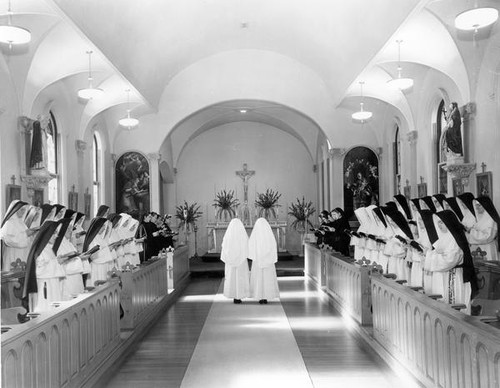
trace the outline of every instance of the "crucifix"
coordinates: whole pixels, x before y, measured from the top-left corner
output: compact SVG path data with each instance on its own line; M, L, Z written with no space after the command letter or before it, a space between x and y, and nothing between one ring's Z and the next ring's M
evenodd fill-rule
M482 171L482 173L484 173L486 169L486 165L487 166L483 161L481 165Z
M251 177L255 174L255 170L249 170L247 169L247 165L245 162L243 165L243 170L237 171L236 170L236 175L237 175L243 180L244 198L244 203L248 203L248 182Z
M421 176L420 177L421 184L424 183L424 178L425 177Z

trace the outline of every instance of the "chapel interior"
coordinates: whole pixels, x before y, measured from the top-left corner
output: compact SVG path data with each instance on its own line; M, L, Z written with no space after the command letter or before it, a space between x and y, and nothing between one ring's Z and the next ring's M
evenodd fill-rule
M470 250L480 290L468 305L450 303L381 268L373 258L355 252L354 240L345 253L315 243L321 210L343 209L352 233L363 225L355 209L387 204L400 194L408 200L441 194L448 198L467 193L488 199L500 211L500 1L496 0L140 0L0 0L0 221L7 217L13 199L32 205L57 204L83 214L83 230L90 228L103 204L113 213L127 213L139 221L150 212L168 215L176 246L157 251L151 259L143 251L140 264L111 269L106 278L69 300L52 303L49 311L28 315L20 323L18 313L27 307L21 296L27 270L24 259L2 270L1 387L329 387L349 384L355 387L500 387L500 262L498 258L498 230L494 238L496 259L489 259L479 247ZM267 217L277 242L279 298L264 305L247 298L239 305L223 296L224 263L219 260L224 234L232 217L241 218L249 235L257 218ZM226 194L236 203L230 212L218 211L217 199ZM298 224L292 208L309 203L311 212ZM448 131L454 105L461 118L453 139ZM274 195L275 206L267 213L258 201L266 194ZM21 27L20 42L2 37L11 26ZM40 160L33 162L34 148L40 143ZM194 209L195 223L184 219ZM362 178L370 193L363 197ZM458 151L452 148L452 140L460 143Z

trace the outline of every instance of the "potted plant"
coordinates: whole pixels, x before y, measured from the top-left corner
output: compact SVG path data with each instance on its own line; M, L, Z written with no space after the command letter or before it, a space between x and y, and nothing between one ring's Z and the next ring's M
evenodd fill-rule
M271 216L276 219L277 218L276 209L281 205L276 204L281 196L278 192L271 189L267 189L265 193L257 193L257 198L255 201L255 206L259 209L258 213L259 217L263 217L269 220Z
M216 209L216 218L220 220L223 216L225 221L228 221L228 217L230 220L236 216L236 210L239 205L239 201L234 196L234 191L230 190L228 191L222 190L216 194L213 205Z
M313 225L308 218L316 212L313 206L311 201L306 202L304 197L300 201L298 197L295 203L290 204L288 215L292 216L295 218L290 225L294 229L301 233L303 233L307 230L308 226L313 227Z
M184 200L184 205L178 206L176 208L176 213L175 215L178 220L179 218L179 228L183 227L187 235L190 232L191 228L196 222L198 218L200 218L203 213L199 211L200 207L196 202L190 205Z

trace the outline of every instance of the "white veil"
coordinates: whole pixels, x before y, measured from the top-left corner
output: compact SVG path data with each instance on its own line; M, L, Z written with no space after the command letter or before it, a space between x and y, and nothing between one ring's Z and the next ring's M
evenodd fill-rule
M237 218L233 218L229 224L222 241L221 260L225 263L232 266L239 266L242 262L248 258L248 236L244 226L241 220Z
M259 218L254 225L249 241L249 258L253 260L253 264L261 268L267 267L277 262L277 243L271 228L267 220L263 218Z

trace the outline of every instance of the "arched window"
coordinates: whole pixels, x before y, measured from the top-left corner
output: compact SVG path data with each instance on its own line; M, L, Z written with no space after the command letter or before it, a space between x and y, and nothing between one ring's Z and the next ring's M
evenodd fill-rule
M59 154L59 141L57 124L53 112L49 111L49 118L46 141L47 155L47 170L54 178L49 181L48 186L48 203L55 204L59 203L59 190L61 177L60 177L58 164Z
M446 145L445 145L443 129L446 124L446 110L445 101L441 100L437 111L436 126L436 140L435 149L437 165L437 178L438 186L437 190L439 194L440 193L447 194L448 190L448 182L447 171L443 168L446 164Z
M93 136L92 151L92 158L93 188L92 193L93 197L92 199L94 212L92 214L96 214L99 206L102 204L102 174L103 170L102 165L102 151L101 140L99 135L96 131Z
M396 128L393 146L394 162L394 194L398 194L401 193L401 154L400 137L399 126L396 126Z

